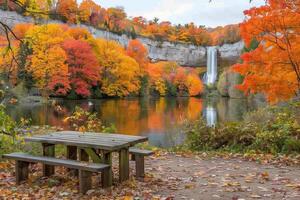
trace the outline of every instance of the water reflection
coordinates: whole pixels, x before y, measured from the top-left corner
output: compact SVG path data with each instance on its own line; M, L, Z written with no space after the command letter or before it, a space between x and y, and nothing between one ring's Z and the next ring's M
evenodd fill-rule
M8 113L15 119L19 119L22 117L31 118L34 125L49 125L61 127L65 129L69 129L68 125L63 123L63 119L71 114L77 105L89 111L98 113L98 115L106 125L113 124L115 125L119 133L134 135L148 135L150 144L158 146L167 147L180 143L184 140L184 136L181 132L180 128L185 121L194 121L203 117L209 126L214 126L217 122L232 121L236 121L241 120L244 113L254 108L250 103L245 100L229 99L223 98L211 100L205 100L197 98L173 98L141 99L135 98L133 99L115 99L80 101L66 100L56 100L56 106L50 105L20 105L7 107ZM56 109L57 105L61 108L58 110Z
M212 127L216 125L217 123L217 112L216 108L210 105L206 107L204 113L204 117L206 120L207 125L210 127Z

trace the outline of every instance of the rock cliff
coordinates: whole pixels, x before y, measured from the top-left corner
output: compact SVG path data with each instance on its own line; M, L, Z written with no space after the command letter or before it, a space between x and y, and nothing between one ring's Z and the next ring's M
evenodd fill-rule
M165 41L163 42L157 41L147 38L141 37L137 37L147 48L149 52L149 57L153 62L158 61L175 61L184 66L206 66L206 47L177 43L173 43ZM239 57L242 50L244 46L243 42L238 42L234 44L226 44L222 46L218 47L220 63L231 63L236 61ZM50 20L34 21L34 19L30 17L25 17L14 12L0 10L0 20L5 23L12 27L16 24L21 23L63 23L56 20ZM82 25L77 25L87 28L95 37L108 39L117 41L125 47L126 47L130 39L126 34L120 35L106 31L97 29L90 26Z

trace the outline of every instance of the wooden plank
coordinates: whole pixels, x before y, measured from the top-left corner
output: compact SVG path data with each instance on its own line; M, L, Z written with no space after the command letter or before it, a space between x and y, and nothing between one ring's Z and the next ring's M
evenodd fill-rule
M133 154L137 154L135 155L139 154L141 155L148 156L154 154L154 152L153 151L140 149L134 148L129 148L129 153Z
M56 137L50 136L52 137L46 136L36 136L38 137L33 137L31 138L40 139L46 139L50 140L57 139L65 140L69 140L73 141L71 140L84 141L88 141L92 142L96 141L100 142L102 141L113 143L127 143L128 141L117 140L116 138L116 140L112 138L103 138L105 137L101 138L102 137L94 138L83 137L79 137L73 136L75 137L63 136L54 136Z
M89 133L91 132L85 133L79 132L73 133L58 132L54 133L47 134L45 135L52 136L60 136L58 135L70 136L75 137L73 136L88 137L98 137L115 138L131 140L135 140L139 139L146 138L145 136L134 136L121 134L105 133Z
M68 131L63 131L59 132L54 132L47 135L73 135L71 136L78 135L88 135L90 136L113 137L125 138L137 140L138 139L148 138L147 137L141 136L134 136L121 134L111 133L102 133L88 132L84 132Z
M137 140L135 139L124 139L116 137L109 137L101 136L93 137L82 135L84 136L73 135L75 136L69 135L56 135L52 136L47 135L43 136L35 136L31 138L39 139L43 139L43 140L47 139L52 140L53 138L57 139L72 140L86 141L93 142L97 141L98 142L109 142L114 144L115 143L119 144L119 143L123 144L124 143L141 142L141 140L145 141L148 140L144 138L142 139Z
M139 154L137 154L135 155L136 169L136 177L144 177L145 173L144 158L144 156Z
M112 153L110 152L105 152L107 153L103 153L103 163L107 164L111 166L107 171L101 174L102 187L104 188L111 187L113 183L113 179L112 164Z
M83 162L72 160L60 159L52 157L36 156L24 153L13 153L11 154L7 154L3 155L3 158L17 160L32 163L42 163L53 166L63 166L69 168L94 172L100 172L103 170L110 168L110 165L98 163L93 163Z
M54 138L50 140L48 139L44 139L46 140L40 139L31 138L24 141L34 142L37 142L53 144L60 144L74 146L80 147L89 148L101 149L111 151L117 150L121 148L129 146L129 144L118 145L114 146L110 146L106 144L92 143L86 143L78 141L71 141L59 140Z
M77 147L75 146L67 146L67 159L72 160L77 160ZM78 175L78 171L77 170L73 170L69 169L67 170L71 172L70 173L77 176Z
M92 172L81 170L79 170L79 184L80 192L81 194L85 194L86 192L92 188Z
M124 148L119 151L119 181L121 182L125 181L129 179L129 150L128 148Z
M74 132L62 131L64 132L57 132L46 135L42 135L41 137L47 136L50 137L66 136L75 137L81 137L86 138L84 137L97 138L112 138L116 140L123 140L124 142L139 141L137 142L147 141L147 137L139 136L132 136L117 134L112 134L94 133L89 133L91 132L86 133ZM38 136L33 136L36 137Z
M43 156L51 157L55 157L55 145L51 144L44 143L42 144L43 150ZM43 176L50 176L54 174L55 172L55 166L51 166L44 164L43 165Z
M91 144L96 144L109 146L120 145L126 144L126 142L119 142L106 140L102 139L104 140L99 139L99 140L92 139L76 138L62 138L56 137L58 138L51 137L53 138L41 137L34 137L32 138L27 140L27 141L34 140L50 142L53 141L60 141L64 143L73 142L73 143L84 144L84 143Z
M16 160L15 166L16 180L16 184L18 185L23 181L27 180L28 178L28 172L29 162L27 162Z

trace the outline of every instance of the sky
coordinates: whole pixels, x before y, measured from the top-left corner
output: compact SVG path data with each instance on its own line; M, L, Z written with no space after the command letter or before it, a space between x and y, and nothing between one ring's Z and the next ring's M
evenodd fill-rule
M156 17L160 19L160 21L169 21L175 24L185 24L191 22L193 22L198 25L204 25L208 27L215 27L221 25L233 24L237 23L242 22L244 18L243 11L252 7L256 6L263 5L264 0L255 0L251 3L247 0L213 0L210 3L209 0L93 0L105 8L110 7L122 6L125 10L129 17L132 16L142 16L148 19L152 19Z

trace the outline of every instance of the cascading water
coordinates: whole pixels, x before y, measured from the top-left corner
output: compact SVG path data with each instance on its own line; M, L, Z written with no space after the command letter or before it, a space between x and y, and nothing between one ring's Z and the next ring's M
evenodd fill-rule
M207 48L207 71L203 78L205 83L208 85L210 84L214 84L216 82L217 78L217 59L217 47L213 46Z

